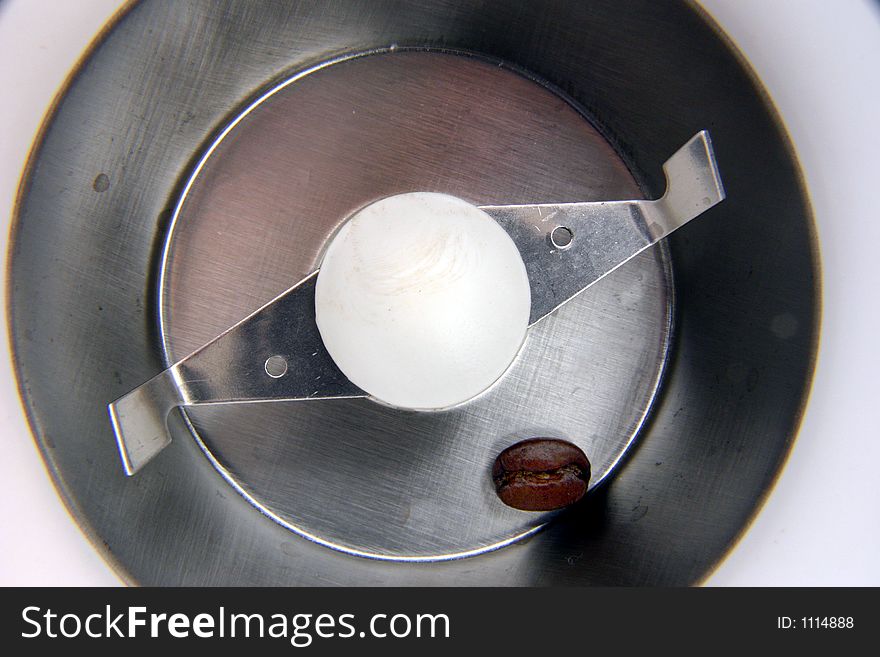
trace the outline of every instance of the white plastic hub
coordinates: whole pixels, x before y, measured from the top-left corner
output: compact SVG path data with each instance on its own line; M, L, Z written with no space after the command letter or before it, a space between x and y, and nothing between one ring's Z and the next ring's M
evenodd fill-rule
M333 238L323 258L316 285L316 321L325 346L338 367L353 382L377 400L393 406L410 409L441 409L465 402L489 388L511 365L525 340L530 312L530 290L524 263L512 239L488 214L463 200L443 194L419 192L397 195L375 202L353 215Z

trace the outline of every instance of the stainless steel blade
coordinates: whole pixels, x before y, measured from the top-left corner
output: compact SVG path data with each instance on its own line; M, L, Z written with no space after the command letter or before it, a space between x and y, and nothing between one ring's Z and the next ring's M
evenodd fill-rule
M345 377L325 349L315 322L314 299L317 271L186 358L185 358L108 406L126 474L132 475L171 442L165 421L173 408L185 405L364 397L368 395ZM725 198L708 132L703 131L694 136L663 165L668 189L660 199L556 204L485 206L481 208L496 220L514 240L525 263L531 289L530 326L633 257Z

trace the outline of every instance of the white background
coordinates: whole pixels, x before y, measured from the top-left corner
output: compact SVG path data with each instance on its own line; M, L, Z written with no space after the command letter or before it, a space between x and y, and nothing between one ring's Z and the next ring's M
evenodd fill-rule
M804 423L788 463L774 491L749 531L707 583L711 585L880 585L880 435L874 413L878 405L880 286L880 215L875 206L880 170L880 5L866 0L701 0L704 5L748 58L775 102L794 141L808 184L818 224L823 264L823 322L818 369ZM88 43L117 8L120 0L0 0L0 235L6 236L18 181L32 141L57 89ZM0 498L0 585L116 585L120 583L67 514L46 473L23 417L7 355L0 359L0 475L6 491ZM7 342L5 317L0 332L4 351Z

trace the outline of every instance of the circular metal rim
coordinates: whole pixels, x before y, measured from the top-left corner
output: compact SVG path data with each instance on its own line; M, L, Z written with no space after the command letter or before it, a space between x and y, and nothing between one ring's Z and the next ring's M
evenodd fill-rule
M746 57L708 11L694 0L685 0L692 11L707 25L749 78L753 89L758 93L770 118L776 127L784 148L795 168L800 195L804 208L815 278L812 293L812 300L815 305L815 312L812 318L812 341L805 389L788 438L786 447L781 455L772 478L756 500L752 511L724 550L693 584L700 585L707 581L742 540L760 514L778 482L787 463L801 427L811 396L818 358L823 315L822 262L815 216L805 176L800 166L796 148L786 128L785 123L772 98L764 87L760 77Z
M813 295L811 300L815 308L811 323L810 358L806 368L805 386L798 411L794 414L784 449L780 453L771 476L736 534L705 568L702 575L693 582L698 584L710 576L748 530L772 491L789 456L809 400L810 386L816 363L821 321L821 282L817 276L813 283ZM13 331L9 332L18 387L29 424L40 452L47 465L51 477L69 511L80 527L120 578L131 584L138 583L93 528L87 516L80 508L46 444L35 411L30 403ZM814 274L821 271L818 243L813 212L803 175L798 166L796 153L779 115L748 62L708 14L691 0L684 0L687 5L725 46L751 80L753 89L757 92L796 173L799 196L805 215L808 237L812 247L811 255ZM58 114L62 100L75 84L77 77L107 38L137 4L137 0L131 0L105 27L86 52L57 95L41 126L24 170L15 202L10 243L14 243L20 228L21 213L40 154L42 141ZM12 277L8 275L6 288L7 316L10 328L14 330L13 289ZM8 274L12 273L14 259L9 257Z
M527 79L557 96L585 121L593 125L586 112L560 89L511 64L473 52L455 49L414 48L394 46L378 48L341 55L296 71L257 94L232 113L233 117L197 156L196 163L184 177L185 181L175 201L171 219L164 232L155 290L162 361L165 367L171 367L180 354L175 354L168 314L168 287L176 229L192 189L220 146L246 118L277 94L307 77L336 65L375 56L406 52L423 52L455 56L487 62ZM427 554L405 555L362 549L323 536L293 522L261 501L258 495L249 491L220 459L201 436L185 407L175 410L181 416L189 434L183 439L192 439L224 480L255 509L289 531L318 545L352 556L381 561L407 563L429 563L460 560L493 552L526 540L550 526L559 511L541 514L546 519L528 528L491 543L469 549ZM600 476L589 479L588 493L605 485L617 468L637 445L643 429L650 421L652 411L661 392L674 341L675 295L675 278L667 242L661 241L652 247L657 253L659 276L664 280L665 306L665 320L659 328L662 346L657 367L646 391L647 402L638 414L635 423L624 444L607 467L602 468ZM466 405L488 394L505 376L506 372L488 388L472 398L441 411ZM520 360L525 344L524 339L513 362ZM386 403L368 395L368 399L381 405ZM332 232L323 246L325 251L333 236ZM561 229L572 233L567 227L558 226L551 232Z
M112 552L89 521L87 514L81 509L47 447L39 427L36 413L29 402L22 369L13 333L14 320L13 305L13 258L8 254L6 261L6 271L4 295L4 306L9 335L9 346L18 393L32 437L52 483L67 512L103 560L124 585L135 586L139 584L124 565ZM125 4L116 10L90 42L55 93L35 135L23 169L13 205L7 249L10 255L16 241L21 219L21 213L40 154L43 141L59 113L62 102L82 71L110 35L137 4L140 0L125 0Z

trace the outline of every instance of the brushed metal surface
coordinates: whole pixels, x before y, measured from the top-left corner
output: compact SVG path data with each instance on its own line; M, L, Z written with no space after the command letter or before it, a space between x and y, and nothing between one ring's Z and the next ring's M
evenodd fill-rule
M128 581L147 584L443 584L447 585L686 584L700 580L745 528L780 469L796 430L812 372L818 313L817 256L809 207L784 131L756 81L700 13L685 3L640 0L542 3L514 2L302 2L286 4L189 1L172 4L148 0L133 7L86 61L45 128L20 198L10 256L10 330L22 395L40 447L67 503L97 545ZM163 369L156 289L160 252L174 203L194 160L236 110L272 82L337 55L395 44L476 51L522 68L566 91L586 111L637 176L646 195L657 196L664 183L652 168L701 127L711 130L729 198L709 216L682 229L669 240L676 281L676 336L663 390L646 433L612 479L586 503L556 517L550 528L512 546L473 558L439 563L396 563L351 557L296 536L231 491L176 417L175 442L135 479L126 478L120 468L105 405ZM108 185L92 186L102 173Z
M329 239L348 215L379 198L413 190L449 193L475 203L556 198L586 200L639 197L638 185L604 139L569 103L543 86L494 62L460 55L397 50L338 62L297 78L252 109L212 150L191 181L167 242L160 309L169 364L213 337L218 314L241 318L314 270ZM357 554L400 560L448 559L496 548L538 529L554 515L523 512L505 506L495 495L489 471L497 454L512 443L537 434L563 438L578 444L591 458L594 487L610 473L638 433L657 389L668 348L671 321L670 274L659 249L612 273L607 282L530 330L526 344L507 373L489 390L464 405L438 412L403 411L360 400L186 408L201 445L231 484L268 515L301 534L326 545Z

